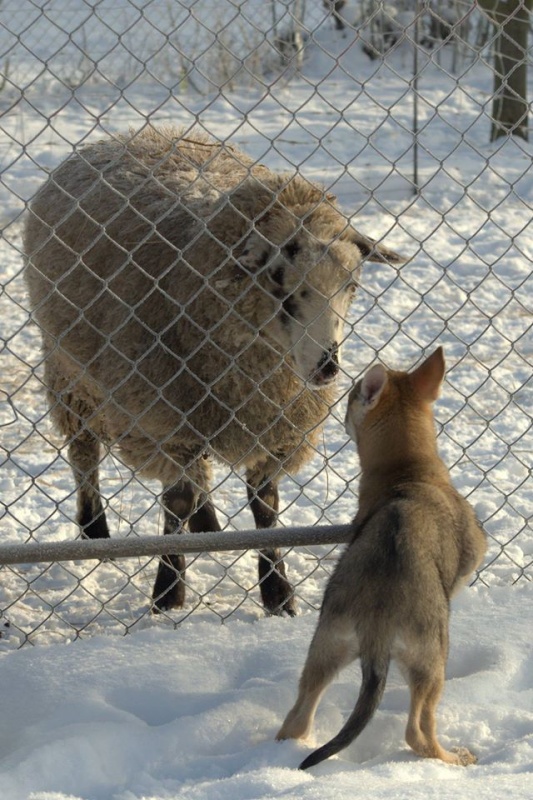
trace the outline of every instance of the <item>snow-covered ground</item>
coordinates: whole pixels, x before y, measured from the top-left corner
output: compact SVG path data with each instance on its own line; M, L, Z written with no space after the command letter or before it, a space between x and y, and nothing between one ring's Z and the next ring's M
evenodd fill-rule
M295 620L262 618L254 623L232 620L222 627L205 620L190 619L177 632L154 627L124 638L103 635L66 646L24 648L5 657L1 663L2 709L0 720L0 781L3 800L238 800L350 800L358 796L375 799L460 800L477 796L486 800L530 800L533 762L533 661L531 653L532 596L528 586L508 588L468 589L455 603L446 689L439 713L440 736L445 746L466 745L479 756L478 765L464 768L416 758L403 742L409 691L393 669L382 705L371 724L355 743L337 757L302 774L296 768L311 745L273 739L295 695L297 681L316 617L310 612ZM355 701L359 671L355 666L342 674L323 699L316 719L315 740L318 745L335 733Z
M466 69L460 80L450 72L449 52L419 64L419 195L413 195L411 51L406 44L384 62L368 60L352 32L343 37L326 21L307 46L302 77L273 76L269 91L255 87L200 96L173 74L153 23L163 26L171 4L154 0L141 16L130 2L122 15L111 0L98 4L98 15L83 1L22 4L3 0L0 66L9 54L9 80L0 93L0 221L1 225L0 482L2 542L57 541L76 536L71 478L45 414L37 331L29 321L20 254L20 214L49 169L87 138L153 121L197 125L243 148L272 168L295 168L333 190L357 227L413 257L401 271L369 264L348 322L339 406L333 411L317 456L299 476L282 484L282 523L348 522L356 510L358 460L343 431L344 395L354 379L376 359L406 369L437 342L445 345L449 370L443 394L436 407L441 451L459 488L472 500L491 537L487 564L478 581L456 601L448 678L440 719L444 744L465 744L479 754L480 764L467 770L416 760L402 742L408 691L394 672L379 714L360 740L339 757L306 774L295 772L305 746L271 741L293 696L326 579L336 556L331 548L296 548L286 559L302 611L297 619L265 619L259 606L254 554L199 555L187 574L191 585L186 609L168 620L149 617L149 598L156 564L147 559L10 566L0 569L0 687L0 791L2 800L138 800L241 800L270 798L397 797L531 797L533 711L531 674L533 452L532 147L517 139L488 144L491 73L482 60ZM115 458L105 461L103 485L114 535L155 534L159 527L158 486L136 480ZM335 732L354 701L358 672L349 669L328 693L317 719L317 744ZM222 519L233 528L252 527L241 479L218 468L214 497ZM72 91L88 63L73 58L72 41L87 50L114 82L95 74ZM198 15L212 7L204 1L193 4ZM31 53L49 61L44 73ZM60 34L58 21L72 36Z

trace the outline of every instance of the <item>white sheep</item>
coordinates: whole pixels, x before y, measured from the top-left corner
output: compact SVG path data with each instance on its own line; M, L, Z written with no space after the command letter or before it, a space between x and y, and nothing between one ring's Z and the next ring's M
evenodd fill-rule
M313 454L318 435L333 401L343 324L364 257L398 263L401 257L356 232L322 189L299 176L275 173L230 146L194 132L146 127L140 133L118 136L83 147L60 165L34 197L25 230L26 274L34 317L42 332L46 383L53 421L65 438L77 486L77 519L85 538L109 537L97 476L102 446L113 447L137 474L162 481L165 532L220 530L210 495L210 456L245 470L250 505L258 528L274 526L278 507L277 484L283 473L295 473ZM271 613L294 613L293 593L278 550L263 550L259 558L259 579L264 607ZM154 612L184 604L184 556L176 555L162 557L153 594Z

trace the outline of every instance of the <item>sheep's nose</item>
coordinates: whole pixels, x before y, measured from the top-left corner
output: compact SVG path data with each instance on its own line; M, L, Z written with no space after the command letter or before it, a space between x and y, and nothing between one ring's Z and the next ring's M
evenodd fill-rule
M336 341L329 349L324 352L317 366L315 378L316 383L328 383L335 379L339 371L339 346Z

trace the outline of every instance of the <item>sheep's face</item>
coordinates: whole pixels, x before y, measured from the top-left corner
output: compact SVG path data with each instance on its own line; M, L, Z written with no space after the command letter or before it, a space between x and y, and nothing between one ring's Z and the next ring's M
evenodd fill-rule
M263 312L262 329L286 355L294 370L310 388L319 389L331 384L337 376L340 368L340 350L344 337L343 329L349 306L354 295L359 276L362 257L359 249L352 242L338 240L328 243L319 241L301 229L280 245L273 245L257 233L250 236L240 260L241 266L254 268L256 282L260 284L269 305L268 315Z

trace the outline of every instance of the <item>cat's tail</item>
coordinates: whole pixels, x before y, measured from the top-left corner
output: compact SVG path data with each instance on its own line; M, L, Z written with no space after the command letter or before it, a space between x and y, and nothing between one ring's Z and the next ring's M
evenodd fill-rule
M383 696L390 663L390 657L379 659L361 659L362 675L362 682L360 692L354 709L344 726L335 737L312 753L300 764L299 769L305 770L317 764L344 749L361 733L373 716Z

